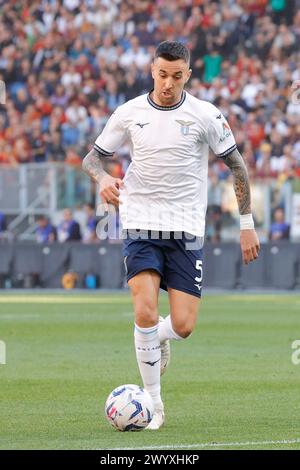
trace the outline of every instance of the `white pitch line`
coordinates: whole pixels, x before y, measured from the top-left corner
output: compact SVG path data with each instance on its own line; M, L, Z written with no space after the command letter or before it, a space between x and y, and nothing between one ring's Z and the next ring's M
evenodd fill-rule
M41 318L41 314L30 314L22 313L6 314L2 314L1 312L0 317L0 321L3 320L20 320L35 319L39 319Z
M264 441L232 442L219 442L191 444L186 444L158 446L136 447L121 448L117 448L105 449L106 450L165 450L172 449L174 450L199 448L220 447L226 447L261 446L269 445L290 444L300 444L300 437L299 439L271 441ZM103 448L98 450L104 450Z
M118 304L131 303L131 299L128 297L104 297L92 297L94 296L86 297L81 297L77 296L71 297L62 297L38 296L40 295L32 296L8 296L0 296L0 304L10 304L14 303L18 304L22 303L43 304L91 304Z

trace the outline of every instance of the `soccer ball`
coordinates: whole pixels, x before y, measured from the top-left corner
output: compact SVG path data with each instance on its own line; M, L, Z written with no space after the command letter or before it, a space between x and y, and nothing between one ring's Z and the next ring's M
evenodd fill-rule
M107 398L105 406L105 414L107 419L112 426L120 431L138 431L144 429L149 424L152 419L154 410L154 405L151 397L148 391L137 385L131 384L125 384L114 389Z

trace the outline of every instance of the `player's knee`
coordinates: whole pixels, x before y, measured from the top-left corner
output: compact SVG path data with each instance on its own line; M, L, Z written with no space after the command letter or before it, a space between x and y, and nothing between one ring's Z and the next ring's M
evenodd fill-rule
M178 322L174 324L173 323L173 328L176 333L181 337L185 339L189 337L192 333L194 329L195 326L193 322Z
M145 301L135 304L135 321L138 326L145 328L151 327L157 324L158 322L158 314L157 307L153 302L149 301L147 303L146 299Z
M193 329L188 327L183 326L183 327L176 329L175 332L181 337L185 339L189 337L192 333Z

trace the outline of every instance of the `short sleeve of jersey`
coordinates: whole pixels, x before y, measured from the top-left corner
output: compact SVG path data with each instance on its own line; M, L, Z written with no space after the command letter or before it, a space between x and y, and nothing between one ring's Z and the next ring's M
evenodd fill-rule
M126 138L126 130L123 123L119 113L118 108L110 117L101 133L97 138L93 147L104 156L111 157L114 153L122 144Z
M207 139L209 146L213 151L217 157L225 157L234 150L236 149L236 143L230 127L227 121L221 112L213 105L211 112L209 116L209 122L207 130Z

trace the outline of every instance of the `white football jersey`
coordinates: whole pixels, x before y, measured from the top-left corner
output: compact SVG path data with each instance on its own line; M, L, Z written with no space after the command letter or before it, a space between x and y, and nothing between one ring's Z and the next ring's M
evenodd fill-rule
M168 107L160 106L154 103L149 94L142 95L118 107L95 142L94 148L109 158L126 140L129 145L132 160L123 179L125 187L120 194L120 213L121 221L123 229L134 229L170 231L184 231L200 237L204 236L207 201L208 153L210 147L217 156L224 157L237 147L230 128L222 113L211 103L197 99L184 90L181 99L176 105Z

